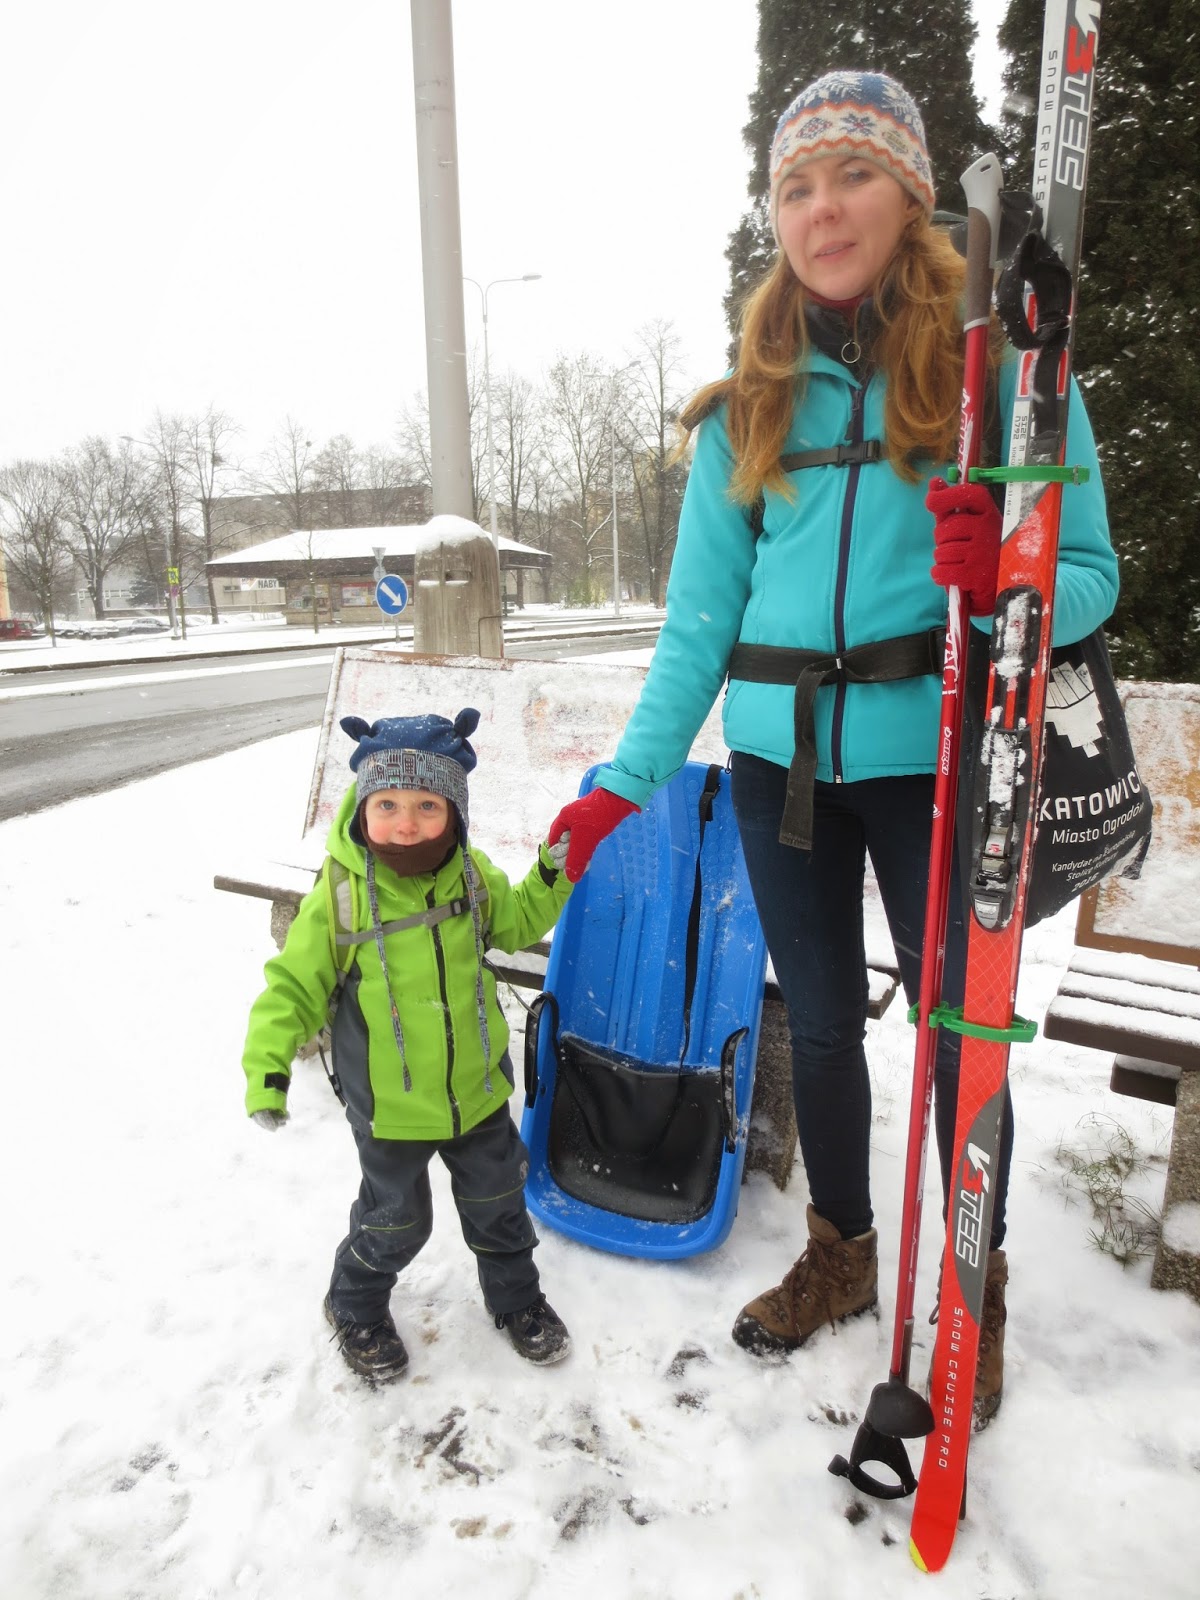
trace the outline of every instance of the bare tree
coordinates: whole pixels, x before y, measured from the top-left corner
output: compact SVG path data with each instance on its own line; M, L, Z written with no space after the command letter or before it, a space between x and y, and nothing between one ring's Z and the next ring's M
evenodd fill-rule
M374 444L362 454L362 487L366 504L365 521L368 526L391 526L397 524L410 505L412 484L399 457L382 446ZM422 473L417 475L420 485L428 481ZM406 493L401 491L401 485L405 486Z
M61 469L71 550L92 603L94 617L101 620L105 614L104 586L107 576L114 567L127 562L139 538L139 499L145 490L145 468L127 441L122 441L115 453L106 439L92 435L65 453Z
M493 433L498 455L497 501L503 508L509 536L519 542L531 542L524 536L531 514L530 497L534 478L544 457L542 442L541 408L537 394L529 381L510 372L493 393ZM524 608L524 570L515 568L517 607Z
M560 516L558 480L543 429L540 433L538 446L535 452L533 471L531 476L525 527L535 547L553 553Z
M428 401L425 391L418 391L401 412L397 428L397 437L404 474L410 481L414 480L431 485L433 476Z
M509 536L520 542L529 511L528 495L538 456L541 407L535 390L529 381L510 372L502 383L495 388L493 403L493 432L498 455L497 478L497 500L504 508Z
M235 437L241 431L225 412L210 407L202 416L191 416L184 419L182 425L186 443L183 454L184 470L199 509L200 541L212 624L218 623L219 613L214 580L206 564L223 551L224 543L214 525L213 506L220 490L228 479L238 474L240 470L232 455Z
M66 519L67 493L61 470L55 463L21 459L0 471L0 515L2 519L4 555L8 567L35 598L51 640L55 644L54 610L73 566Z
M313 459L312 472L314 491L321 503L319 519L323 527L353 527L356 520L354 513L355 495L361 481L362 463L358 450L348 435L340 434L333 437Z
M203 557L200 541L192 537L187 515L195 500L195 466L189 420L180 415L156 410L141 439L123 436L129 443L142 446L151 460L150 487L154 504L142 502L142 520L146 533L161 526L167 553L168 587L173 633L177 629L180 638L187 639L185 589L200 574Z
M311 530L314 522L312 500L316 481L314 467L314 446L303 425L289 416L269 443L256 478L257 485L262 491L272 494L281 505L285 519L292 530Z
M687 469L679 458L679 430L676 419L683 398L677 383L679 368L679 340L670 323L658 320L638 330L638 353L627 370L626 381L630 403L623 424L618 424L616 438L626 463L643 538L645 567L652 603L661 606L677 533Z
M401 412L397 429L401 470L407 481L432 486L433 476L428 400L426 391L418 391ZM486 441L486 395L473 348L468 355L468 398L471 451L472 512L473 520L481 522L488 480Z
M553 463L563 497L563 525L575 529L573 591L582 604L591 604L602 598L603 588L594 568L603 563L604 547L600 537L611 516L611 469L612 435L619 389L613 374L591 356L583 352L573 357L560 356L549 370L546 407Z
M289 416L268 446L259 480L260 487L275 496L282 506L292 533L297 555L295 575L307 581L314 633L319 632L319 576L315 562L313 505L316 482L314 446L302 424Z

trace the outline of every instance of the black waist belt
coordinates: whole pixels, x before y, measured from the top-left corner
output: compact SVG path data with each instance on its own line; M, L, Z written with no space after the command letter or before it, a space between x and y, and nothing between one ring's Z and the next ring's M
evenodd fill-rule
M795 751L789 772L779 840L786 845L805 850L812 849L813 791L817 762L813 708L818 688L843 683L882 683L942 673L945 632L941 627L918 634L863 644L837 655L814 651L738 643L732 652L727 670L729 680L794 686L794 719Z

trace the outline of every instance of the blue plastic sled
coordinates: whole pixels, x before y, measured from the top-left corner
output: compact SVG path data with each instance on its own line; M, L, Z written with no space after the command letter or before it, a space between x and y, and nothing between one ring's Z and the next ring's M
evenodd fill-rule
M526 1032L524 1140L530 1151L529 1208L545 1224L597 1248L638 1257L680 1258L713 1249L727 1236L736 1214L749 1124L767 951L749 886L730 799L728 773L692 761L601 844L570 899L554 934L543 993L533 1005ZM591 790L595 767L584 778L580 794Z

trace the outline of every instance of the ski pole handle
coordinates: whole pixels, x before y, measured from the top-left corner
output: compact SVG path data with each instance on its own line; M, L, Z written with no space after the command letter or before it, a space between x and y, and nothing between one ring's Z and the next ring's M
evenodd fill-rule
M968 208L966 294L964 333L981 324L986 327L990 320L994 270L998 256L1003 178L999 160L993 153L978 158L962 175L961 182Z

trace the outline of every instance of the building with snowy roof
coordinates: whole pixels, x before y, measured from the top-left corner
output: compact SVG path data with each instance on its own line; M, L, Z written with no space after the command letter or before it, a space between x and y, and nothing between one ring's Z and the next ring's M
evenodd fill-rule
M242 604L236 596L265 582L285 589L284 613L289 622L312 624L315 603L318 620L330 622L363 620L375 605L376 565L414 587L415 552L427 532L423 525L296 530L206 562L221 609L237 609ZM507 603L543 602L547 597L546 585L553 558L546 552L500 536L499 557L502 592Z

